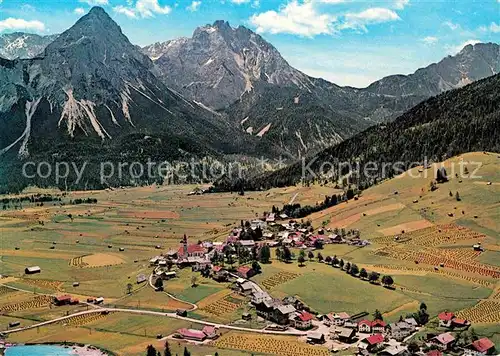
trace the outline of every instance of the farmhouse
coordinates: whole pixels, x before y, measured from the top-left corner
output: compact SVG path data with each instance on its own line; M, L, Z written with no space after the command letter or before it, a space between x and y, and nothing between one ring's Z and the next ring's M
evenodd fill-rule
M374 334L365 339L360 342L359 346L361 349L365 349L369 351L375 350L376 349L380 346L381 346L384 341L384 336L381 334Z
M399 341L400 341L412 334L415 330L414 326L404 321L401 322L393 323L389 325L391 334L391 337Z
M359 332L364 333L370 333L371 331L372 322L369 320L360 320L362 321L358 322L358 328Z
M452 319L453 320L455 316L454 313L445 311L438 314L439 324L439 326L444 327L451 327L452 323Z
M290 321L291 325L298 329L302 330L306 330L312 327L312 321L314 318L314 316L308 312L302 311L303 312L294 313L296 314L292 315Z
M391 345L386 348L380 352L379 351L378 355L397 356L405 356L410 355L406 347L399 345Z
M322 344L326 342L325 337L323 333L319 332L312 332L307 334L307 342L311 344Z
M274 309L274 310L272 314L272 319L279 324L285 325L289 323L290 317L296 310L292 305L281 305Z
M464 355L467 356L473 356L494 355L495 353L495 345L492 341L487 338L482 338L473 342L465 348L464 349Z
M356 330L344 327L337 326L332 329L332 331L333 337L338 339L340 341L346 343L352 343L356 334Z
M248 279L252 277L256 274L255 270L248 266L239 266L236 271L239 276L243 278Z
M439 335L435 337L430 340L431 343L439 348L439 349L444 351L447 350L453 346L455 342L455 338L452 334L448 332L449 333L444 333Z
M41 273L41 268L38 266L33 266L25 268L25 274L32 274Z
M58 306L68 305L70 304L72 299L70 295L64 295L60 296L54 297L54 304Z

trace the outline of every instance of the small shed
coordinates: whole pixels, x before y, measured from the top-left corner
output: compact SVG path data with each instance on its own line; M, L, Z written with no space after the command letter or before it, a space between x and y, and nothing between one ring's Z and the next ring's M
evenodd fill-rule
M32 274L41 273L41 268L38 266L33 266L25 268L25 274Z

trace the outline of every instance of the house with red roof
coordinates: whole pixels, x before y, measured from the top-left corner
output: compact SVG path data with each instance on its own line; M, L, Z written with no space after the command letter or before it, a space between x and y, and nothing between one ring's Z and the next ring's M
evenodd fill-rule
M358 322L358 331L362 333L370 333L371 331L372 322L370 320L366 320L366 319L364 320L360 320L362 321Z
M439 324L439 326L444 327L451 327L452 323L452 319L453 320L455 316L454 313L446 311L438 314Z
M383 343L385 339L383 335L381 334L374 334L361 341L359 345L360 348L363 349L367 350L371 352L383 345Z
M449 349L454 345L456 341L454 337L451 333L447 332L439 335L431 339L430 342L441 350L445 351Z
M465 319L459 318L453 318L452 321L452 326L460 328L461 327L465 327L470 325L470 322Z
M374 320L371 324L371 332L376 333L384 333L386 330L387 325L384 321L380 320Z
M255 270L254 270L249 266L241 266L237 268L236 272L239 276L243 278L248 279L252 277L256 274Z
M292 317L290 321L293 326L297 329L304 330L310 329L312 326L312 321L314 317L311 313L304 311L302 311L297 313Z
M496 354L495 345L492 341L485 337L480 339L473 342L464 349L464 355L467 356L475 356L492 355Z
M63 296L58 296L54 298L54 304L58 306L67 305L71 304L72 298L70 295L61 295Z

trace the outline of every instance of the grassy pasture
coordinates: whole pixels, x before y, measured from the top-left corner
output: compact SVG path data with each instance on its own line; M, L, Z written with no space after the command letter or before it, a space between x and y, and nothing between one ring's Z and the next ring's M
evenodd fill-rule
M154 292L151 288L134 284L138 273L150 274L149 258L171 248L177 248L181 237L186 233L192 241L225 239L230 228L272 209L272 205L280 206L291 201L312 205L337 192L330 186L313 185L309 187L291 187L259 192L246 192L244 196L229 193L199 196L186 196L195 186L158 186L87 192L69 192L67 199L92 197L99 200L95 205L56 205L48 203L42 207L24 206L22 210L0 211L0 274L23 277L7 283L13 286L42 293L68 293L79 296L104 296L112 305L170 311L180 308L189 310L189 305L176 302L163 293ZM344 311L351 313L379 310L391 321L414 311L417 304L425 301L432 316L445 309L456 311L473 307L479 300L488 298L495 280L489 280L490 287L472 282L483 277L447 268L448 275L421 271L416 267L431 267L374 253L383 246L376 241L384 235L419 227L419 220L435 225L454 223L486 235L482 241L485 251L472 261L498 266L500 247L499 159L496 154L470 153L444 162L451 181L439 185L435 192L428 191L433 169L423 170L427 177L412 178L407 174L382 183L363 192L359 200L341 204L308 217L316 228L326 221L329 228L359 229L363 238L375 240L373 245L361 248L345 245L329 245L321 252L324 257L335 255L370 271L382 266L394 266L393 270L386 272L394 277L397 287L394 291L371 285L334 268L315 262L307 262L305 267L299 268L296 262L285 264L274 260L272 264L263 265L263 273L252 279L260 283L267 281L273 296L296 295L319 312ZM67 327L55 325L12 335L11 341L72 341L92 343L122 355L142 355L148 344L162 345L155 338L156 333L166 334L180 325L170 319L114 314L86 325ZM196 289L191 287L191 272L187 269L178 272L178 278L165 282L165 291L196 304L224 291L226 286L198 276ZM37 320L47 319L71 310L39 308L14 313L14 317ZM451 167L464 160L470 172L474 169L473 161L481 162L478 179L454 177ZM231 356L260 352L254 344L244 345L248 351L235 350L233 346L243 342L239 339L228 344L221 354ZM478 334L491 337L498 342L498 328L489 323L475 327ZM475 241L464 241L432 247L437 250L469 249ZM22 301L32 296L26 293L15 292L0 295L0 306L7 301ZM214 354L216 348L189 346L194 355ZM40 275L24 276L24 267L37 264L43 269ZM239 318L242 308L220 319L228 322ZM296 278L271 280L274 276L284 272L296 274ZM73 266L71 260L80 257L94 266ZM171 343L172 350L181 354L184 344ZM134 293L126 295L126 283L133 283ZM49 280L56 284L37 284L30 280ZM201 318L212 318L200 310L196 315ZM118 257L106 264L106 255ZM454 198L457 190L462 198L459 202ZM78 288L71 287L74 281L81 282ZM450 273L468 275L462 279ZM411 173L418 173L418 166Z

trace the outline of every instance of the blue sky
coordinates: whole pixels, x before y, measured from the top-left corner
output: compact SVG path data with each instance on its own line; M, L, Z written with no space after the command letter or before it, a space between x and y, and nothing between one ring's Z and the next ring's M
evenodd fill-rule
M310 75L327 79L341 85L364 86L387 75L400 73L407 74L451 54L457 53L464 44L479 42L500 42L500 0L252 0L0 0L0 32L24 31L47 34L63 32L94 5L103 6L133 43L143 45L183 36L190 36L196 27L221 19L229 21L232 26L244 25L256 31L275 46L292 65Z

